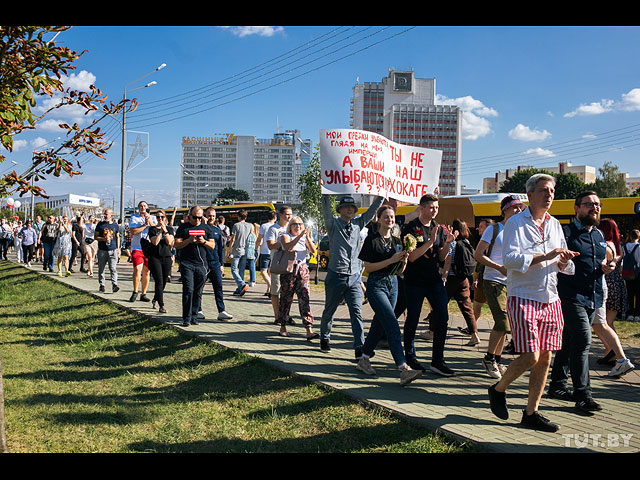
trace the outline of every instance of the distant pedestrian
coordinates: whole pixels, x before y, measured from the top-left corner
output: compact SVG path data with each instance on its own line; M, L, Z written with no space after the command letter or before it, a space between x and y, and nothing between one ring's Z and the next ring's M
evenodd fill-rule
M49 215L46 222L45 222L40 231L38 243L43 244L43 270L53 272L53 268L54 258L53 251L57 236L58 236L58 225L55 221L55 215Z
M85 264L84 227L84 223L81 216L77 216L75 220L72 223L72 250L70 264L70 272L74 274L73 266L76 265L78 254L79 252L81 257L80 268L81 272Z
M93 278L94 273L93 270L96 253L97 255L98 245L95 239L95 231L97 223L97 220L94 215L90 215L84 225L85 252L85 256L87 271L87 276Z
M553 201L555 190L555 178L545 174L536 174L529 178L525 185L530 205L523 211L510 218L504 225L503 238L503 263L507 270L508 316L515 348L519 355L508 367L498 382L490 387L488 392L491 411L500 418L506 420L509 416L506 400L506 391L512 382L531 369L527 404L522 416L521 425L549 432L556 432L559 428L538 412L539 403L547 378L552 352L560 349L562 345L563 318L560 299L557 290L557 275L560 270L570 274L576 270L571 260L575 254L568 249L560 222L548 213Z
M105 270L107 264L111 275L112 292L115 293L119 290L117 266L120 253L120 244L119 229L117 223L113 218L113 211L110 207L104 210L104 220L100 221L96 226L94 238L98 245L97 253L98 263L98 272L99 292L105 292Z
M289 222L293 215L291 207L283 204L279 209L278 219L267 231L264 239L270 251L272 261L275 254L281 247L279 240L281 235L285 233ZM270 272L270 296L275 319L274 323L279 324L279 300L281 287L280 280L280 274L276 273ZM292 324L292 319L287 319L287 324Z
M623 269L622 274L626 284L627 289L628 313L626 320L631 321L640 321L640 230L634 229L629 232L628 236L627 243L623 245Z
M229 240L232 258L231 263L231 272L237 286L237 288L233 295L240 296L244 295L250 286L244 280L247 257L247 241L252 229L252 224L245 222L248 214L246 210L240 210L238 213L239 220L233 226L231 230L231 236Z
M31 220L27 220L24 227L19 234L21 238L23 253L23 259L24 263L27 267L31 267L31 261L33 260L35 252L35 247L37 243L37 232L33 229Z
M69 260L71 253L71 225L66 215L62 217L57 236L54 246L53 253L57 260L57 264L58 276L68 276L72 273L69 272ZM63 275L63 266L65 271Z
M45 222L42 219L41 215L36 215L33 223L33 227L35 231L37 236L39 236L41 229ZM35 247L35 261L43 262L43 246L38 240Z
M129 225L131 236L131 257L133 265L133 291L128 301L133 302L137 299L139 287L140 289L140 300L146 302L150 301L146 294L149 285L150 275L148 259L144 253L142 246L142 239L149 240L148 229L157 223L155 217L151 216L148 210L148 204L144 201L138 202L138 212L131 215Z
M259 225L255 224L251 224L251 230L249 236L247 237L246 254L246 267L249 272L249 286L253 288L256 284L256 243L259 227Z

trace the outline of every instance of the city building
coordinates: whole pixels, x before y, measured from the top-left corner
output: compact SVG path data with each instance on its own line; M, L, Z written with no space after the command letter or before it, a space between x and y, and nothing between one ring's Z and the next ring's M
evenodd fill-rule
M627 187L629 191L629 194L633 194L639 187L640 189L640 177L631 177L627 176L625 179Z
M568 162L560 162L557 167L543 167L543 169L551 173L571 173L577 176L585 184L593 183L596 178L596 168L591 166L585 165L575 166ZM484 193L497 193L507 179L511 177L519 171L539 167L527 166L519 166L513 169L508 169L505 171L499 171L495 173L493 177L487 177L483 178L483 187L482 189Z
M182 137L180 183L180 200L182 208L194 205L212 205L221 190L228 187L246 191L253 202L280 202L293 204L299 201L299 178L305 161L307 165L311 156L311 140L300 138L300 132L296 130L275 133L271 139L259 139L254 136L245 136L226 134L213 137Z
M357 83L353 89L353 97L351 101L351 127L355 129L375 132L397 143L443 151L439 185L440 196L461 195L461 110L455 105L436 105L435 78L416 78L413 71L398 71L390 69L387 76L379 82L371 82Z
M41 206L47 209L57 210L60 216L66 215L70 218L76 216L80 213L84 213L86 217L90 214L102 214L102 204L101 199L97 197L85 196L70 193L65 195L53 196L47 198L34 196L34 207ZM25 212L25 216L31 218L32 206L31 196L19 198L20 206L14 210ZM6 206L6 199L2 204Z

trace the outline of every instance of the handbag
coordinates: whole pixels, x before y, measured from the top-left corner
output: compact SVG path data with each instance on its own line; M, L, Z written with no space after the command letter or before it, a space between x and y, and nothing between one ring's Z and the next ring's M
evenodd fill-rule
M281 248L279 248L274 254L270 264L270 272L276 274L283 274L292 273L294 270L296 254L292 252L287 251Z

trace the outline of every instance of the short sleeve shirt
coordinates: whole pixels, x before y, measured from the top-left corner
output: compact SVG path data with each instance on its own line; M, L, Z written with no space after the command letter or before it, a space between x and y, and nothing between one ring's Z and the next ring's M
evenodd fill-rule
M377 232L366 236L358 257L362 261L370 263L376 263L386 260L402 249L402 241L397 237L392 235L389 239L385 239ZM395 263L375 272L377 274L390 274L395 267Z

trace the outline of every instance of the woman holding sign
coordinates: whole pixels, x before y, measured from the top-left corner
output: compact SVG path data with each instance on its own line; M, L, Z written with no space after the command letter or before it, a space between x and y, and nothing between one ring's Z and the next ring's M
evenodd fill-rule
M394 310L398 293L397 282L397 275L402 273L407 263L409 252L411 245L404 248L400 238L391 234L395 221L395 214L393 208L389 205L384 205L378 209L376 216L377 220L377 232L367 236L358 257L364 262L364 267L368 274L366 296L374 312L370 330L365 340L362 350L362 354L356 368L366 374L375 375L375 370L371 367L370 359L378 342L384 337L386 337L392 356L400 372L400 379L401 385L405 385L422 376L422 370L413 370L407 365L402 344L400 328Z

